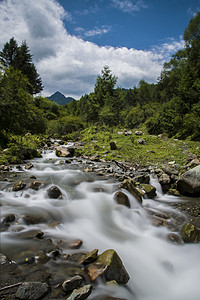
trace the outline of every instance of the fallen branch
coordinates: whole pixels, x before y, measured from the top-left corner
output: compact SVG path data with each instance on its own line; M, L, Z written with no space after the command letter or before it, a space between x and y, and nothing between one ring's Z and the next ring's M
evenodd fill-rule
M0 292L4 290L12 288L18 286L22 284L22 282L21 282L8 286L6 286L2 288L0 288Z

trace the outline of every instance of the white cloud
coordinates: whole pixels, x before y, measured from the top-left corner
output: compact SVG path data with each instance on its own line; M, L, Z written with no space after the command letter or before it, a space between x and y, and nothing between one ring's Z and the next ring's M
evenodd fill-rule
M111 32L111 26L103 25L100 27L94 27L94 29L88 30L83 29L85 28L79 27L75 28L74 30L79 36L80 37L89 37L100 36L109 32L110 30Z
M57 90L68 96L72 96L79 100L81 95L93 91L96 78L106 64L108 65L114 75L118 76L118 85L122 87L128 88L132 87L142 79L151 82L155 82L159 75L164 61L166 57L166 51L170 51L175 50L177 46L174 40L171 44L165 44L159 49L154 49L151 51L145 51L133 49L129 49L125 47L118 48L110 47L100 47L97 45L75 36L71 36L65 29L63 21L66 16L70 19L70 14L66 12L55 0L36 0L32 1L22 0L5 0L0 2L0 22L1 26L0 45L0 49L13 36L19 44L25 39L33 55L34 62L45 86L43 95L49 95L53 93Z
M113 6L121 10L126 13L130 13L131 14L137 11L137 12L144 8L147 8L147 5L141 0L136 1L126 0L111 0L113 4Z

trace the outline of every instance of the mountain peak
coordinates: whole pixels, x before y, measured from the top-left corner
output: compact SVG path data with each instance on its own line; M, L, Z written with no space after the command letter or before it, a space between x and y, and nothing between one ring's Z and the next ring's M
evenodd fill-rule
M62 92L56 91L55 93L48 97L47 98L51 100L53 102L55 102L60 105L64 105L71 102L74 99L71 97L64 97L66 96L61 93Z

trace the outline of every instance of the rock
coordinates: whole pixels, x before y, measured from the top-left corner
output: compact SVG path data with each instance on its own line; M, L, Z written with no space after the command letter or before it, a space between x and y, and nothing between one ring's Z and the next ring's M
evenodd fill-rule
M26 186L26 184L21 180L17 182L13 187L13 191L18 191L24 189Z
M200 240L200 232L194 225L190 223L186 223L182 228L181 230L181 234L182 238L185 243L198 243Z
M97 300L126 300L128 299L122 298L118 298L110 296L106 296L105 294L105 296L101 296L97 298L94 299Z
M181 176L177 182L177 188L180 193L187 196L192 196L196 197L200 196L200 166L196 166L198 167L195 167L186 172L182 175Z
M143 136L143 132L138 130L136 132L135 130L135 135L141 136L142 134Z
M117 147L115 142L113 141L111 142L110 143L110 149L113 150L117 150Z
M23 220L26 225L34 224L45 223L47 222L47 219L43 216L38 213L38 215L31 214L27 215L29 214L23 216Z
M28 163L27 165L26 163L25 169L29 170L30 169L34 167L32 163Z
M114 280L117 282L122 284L126 284L129 280L130 278L120 258L116 252L112 249L110 249L103 252L94 263L90 264L88 268L88 273L92 281L93 281L101 275L103 275L107 282L108 281Z
M75 289L80 287L83 281L83 278L79 275L75 275L77 276L74 276L70 278L69 278L63 282L62 286L64 291L67 292L69 292Z
M41 298L42 297L46 294L47 294L48 290L48 286L46 283L36 282L23 282L19 288L18 289L16 293L16 297L20 299L26 299L24 300L32 299L36 300Z
M47 190L47 191L49 198L53 199L57 199L62 197L62 193L58 187L56 186L52 186L52 187Z
M164 173L165 173L171 176L172 175L178 175L179 173L176 169L170 166L165 166L163 169Z
M131 179L126 179L121 183L120 188L126 189L128 191L141 203L142 203L142 193L137 189L133 180Z
M161 185L163 190L163 192L166 192L170 189L171 185L170 184L171 180L169 175L165 173L164 173L159 177L158 181Z
M150 180L149 174L145 173L141 174L139 174L133 177L133 180L136 182L148 184Z
M3 219L2 224L7 225L11 225L9 224L13 222L17 219L16 218L14 214L10 214L8 215Z
M92 263L97 260L98 254L98 249L95 249L91 251L85 255L83 262L84 265L91 263Z
M68 248L73 249L78 249L82 246L83 242L82 240L78 239L74 240L73 240L68 243Z
M91 293L93 288L92 285L86 285L78 289L75 289L70 296L65 299L69 300L77 300L75 299L82 300L88 298Z
M143 140L142 138L138 140L137 143L142 144L140 145L145 145L146 144L144 140L144 138Z
M114 199L116 202L117 203L121 205L123 205L130 208L131 207L130 202L128 196L124 193L120 191L119 191L115 193L114 198Z
M153 186L149 184L141 184L139 187L141 191L142 192L144 197L147 198L153 199L156 195L156 188Z
M22 159L27 160L29 160L35 158L40 158L41 156L40 152L38 150L30 148L25 149L21 150L20 154L19 152L20 158L22 155Z
M38 189L42 186L43 182L39 181L34 181L32 182L31 183L29 187L31 187L29 188L36 190L40 190Z
M56 156L61 157L73 157L74 152L75 150L74 148L69 148L57 147L56 150ZM73 152L72 150L73 149Z

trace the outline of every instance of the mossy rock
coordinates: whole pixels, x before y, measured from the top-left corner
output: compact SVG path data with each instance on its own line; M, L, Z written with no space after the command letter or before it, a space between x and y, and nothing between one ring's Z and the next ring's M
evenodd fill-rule
M182 228L181 230L181 234L182 238L185 243L198 243L200 240L200 232L194 225L190 223L186 223Z
M140 188L144 194L142 195L146 198L150 198L151 199L155 197L156 195L156 188L153 186L149 184L142 184L141 183Z
M131 179L126 179L121 183L120 188L121 188L125 189L133 195L138 201L138 202L142 203L142 198L143 194L136 186L133 180Z
M91 279L93 281L101 275L105 278L106 281L109 281L114 280L119 283L124 284L128 282L130 278L120 258L116 252L112 249L109 249L105 251L100 255L99 255L98 259L88 267L88 272Z
M17 182L13 187L13 191L18 191L24 189L26 187L26 183L25 183L21 180Z

